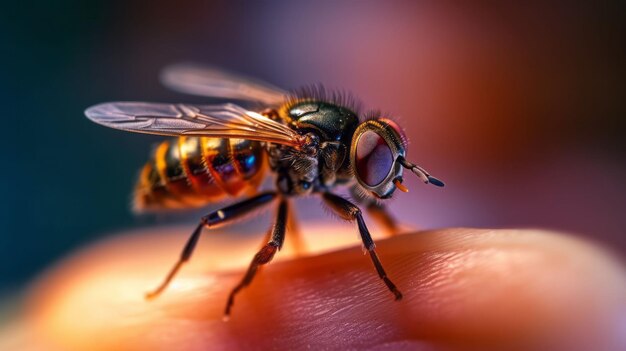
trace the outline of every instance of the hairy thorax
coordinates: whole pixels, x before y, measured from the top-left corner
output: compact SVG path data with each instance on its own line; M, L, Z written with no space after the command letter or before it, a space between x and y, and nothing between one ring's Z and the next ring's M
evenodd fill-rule
M277 185L280 192L289 195L305 195L313 192L329 190L336 185L349 182L353 177L350 171L348 156L351 139L358 122L356 114L350 109L328 102L315 100L292 101L279 111L279 117L293 128L305 134L306 143L302 148L296 149L273 144L268 147L270 164L271 168L278 174Z
M313 133L307 133L307 137L312 139L311 143L299 150L274 144L268 145L269 165L277 173L277 187L280 192L287 195L306 195L314 192L331 190L334 186L347 183L352 179L352 175L344 165L346 158L346 148L336 142L320 142L318 136Z

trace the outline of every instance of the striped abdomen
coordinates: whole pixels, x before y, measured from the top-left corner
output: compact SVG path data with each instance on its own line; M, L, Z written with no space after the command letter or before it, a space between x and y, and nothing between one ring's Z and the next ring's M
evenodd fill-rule
M135 191L134 207L136 211L196 207L219 201L228 196L235 196L255 190L264 178L265 151L259 142L241 139L230 139L203 137L181 137L177 139L162 141L155 150L151 158L142 169Z

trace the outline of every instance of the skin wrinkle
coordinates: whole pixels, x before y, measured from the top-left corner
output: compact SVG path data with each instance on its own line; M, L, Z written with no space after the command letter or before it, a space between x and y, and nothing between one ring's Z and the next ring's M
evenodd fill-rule
M175 249L187 231L169 228L110 239L65 260L33 286L24 322L43 340L61 345L61 349L106 349L155 350L179 349L200 350L209 345L216 350L301 348L382 349L464 349L468 347L501 349L503 345L522 345L512 349L530 349L529 345L563 345L562 336L593 334L596 347L611 340L608 330L619 330L606 320L617 320L616 311L625 311L622 297L626 292L623 266L600 249L568 236L540 231L456 229L426 231L377 241L379 255L390 276L405 295L405 300L395 302L352 236L346 234L347 225L303 227L314 239L307 244L313 252L310 256L294 259L288 244L237 298L231 320L225 324L221 319L227 293L238 282L262 237L241 238L208 235L202 238L203 245L172 286L153 302L143 302L142 293L156 283L176 255ZM329 242L340 241L353 247L327 252ZM573 349L584 349L585 344L578 341Z

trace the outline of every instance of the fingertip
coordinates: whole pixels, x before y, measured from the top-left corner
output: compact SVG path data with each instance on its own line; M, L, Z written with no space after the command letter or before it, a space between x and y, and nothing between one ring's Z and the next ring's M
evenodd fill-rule
M223 306L258 245L250 241L222 243L222 250L212 250L209 261L200 254L192 260L160 298L147 303L140 293L161 280L177 253L170 236L123 237L97 246L62 264L41 282L33 300L34 311L31 317L49 337L75 348L105 349L136 346L166 348L189 343L215 347L272 348L276 340L285 340L292 346L381 345L394 340L427 340L435 344L478 342L495 343L516 340L539 340L547 334L554 336L577 330L586 321L600 325L611 317L607 313L619 303L618 294L606 291L624 291L623 268L609 259L604 251L566 236L542 231L447 229L400 236L378 242L377 251L390 279L397 288L389 290L378 276L370 260L359 254L359 246L296 259L280 259L268 266L237 298L237 307L225 314ZM332 237L345 237L343 227L311 228ZM144 255L127 255L144 248ZM600 333L593 328L587 328L585 334ZM266 330L271 324L273 336L269 339ZM158 336L163 333L171 336L165 341Z

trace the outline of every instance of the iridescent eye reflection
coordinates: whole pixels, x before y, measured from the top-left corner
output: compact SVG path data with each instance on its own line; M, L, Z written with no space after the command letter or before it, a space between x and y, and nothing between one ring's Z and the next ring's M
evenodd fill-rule
M381 183L388 175L393 165L393 158L391 149L385 140L378 134L372 131L366 131L359 139L356 148L356 170L360 179L369 186L375 186Z

